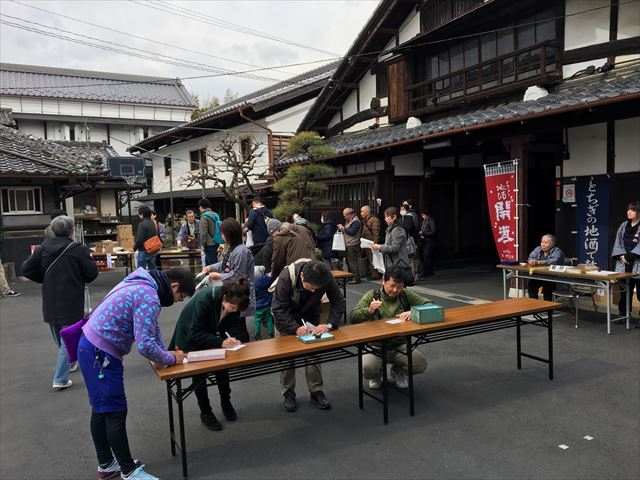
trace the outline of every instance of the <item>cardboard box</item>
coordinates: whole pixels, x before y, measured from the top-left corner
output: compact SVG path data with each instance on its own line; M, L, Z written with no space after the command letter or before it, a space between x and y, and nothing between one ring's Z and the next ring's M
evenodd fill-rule
M118 243L110 240L104 240L102 241L96 242L96 253L113 253L113 248L119 246Z
M421 324L429 323L444 322L444 307L434 304L430 304L426 305L415 306L411 308L411 317L413 322Z
M117 233L118 237L123 236L129 237L133 237L133 232L132 225L128 224L117 225Z
M119 246L125 250L129 251L133 251L133 249L135 241L134 237L126 236L118 236L117 243L118 241Z

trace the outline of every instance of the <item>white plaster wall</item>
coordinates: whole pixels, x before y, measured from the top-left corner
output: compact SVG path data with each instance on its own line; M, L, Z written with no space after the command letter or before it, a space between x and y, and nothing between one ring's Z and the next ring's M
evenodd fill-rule
M153 193L170 192L169 177L164 176L164 156L172 156L172 179L174 191L188 190L183 181L187 178L190 168L190 152L207 147L210 153L220 140L226 137L228 132L232 139L238 140L236 153L240 154L240 140L250 136L263 145L261 150L262 154L261 160L256 163L255 172L262 173L268 167L267 132L257 132L257 126L250 124L244 124L225 132L218 132L174 145L163 148L151 155L147 154L145 156L152 159L153 183ZM205 188L212 188L216 186L213 181L208 181ZM200 183L187 188L191 190L201 189ZM222 177L229 181L233 175L229 174ZM207 163L213 163L212 159L208 156Z
M615 173L636 172L640 172L640 117L630 118L631 119L620 120L615 122Z
M606 123L596 124L583 126L568 129L568 140L570 159L563 161L563 177L606 174Z
M357 104L357 92L354 88L351 92L345 101L342 106L343 118L346 119L357 113L358 113Z
M640 36L640 3L636 2L619 2L618 11L618 24L617 39L622 39Z
M101 107L100 103L96 102L82 102L82 115L92 117L101 117Z
M420 33L420 15L413 9L411 14L406 18L399 30L399 40L400 44L401 44L411 39Z
M294 106L267 117L259 121L260 124L265 123L267 127L271 129L276 135L278 132L285 133L295 133L300 125L302 120L315 100L314 98Z
M392 38L385 47L383 51L388 51L392 49L396 46L395 38ZM378 56L378 61L383 61L391 57L393 55L391 54L382 54Z
M98 190L99 194L100 210L100 216L116 216L118 212L117 213L114 191L112 190Z
M18 126L20 131L33 136L37 138L44 138L44 122L39 120L20 119L18 122Z
M375 75L371 75L369 71L366 71L359 84L360 102L361 110L366 110L370 108L370 103L372 98L376 96L376 79Z
M609 40L610 8L601 8L594 10L599 7L606 7L610 5L610 0L565 0L565 15L567 15L565 22L565 50L569 50L591 45L597 44L610 41ZM578 13L586 10L593 10L585 13Z
M89 124L89 133L88 131L89 136L88 140L94 142L100 142L108 140L107 132L107 128L106 124Z
M41 113L51 115L60 115L59 103L57 100L43 99L41 103Z
M572 76L575 73L591 65L595 66L596 68L602 66L607 60L607 58L602 58L600 59L590 60L588 61L566 65L563 66L563 78L567 78Z
M21 103L19 97L2 95L0 98L0 106L4 108L11 108L13 112L17 112L21 111Z
M126 150L132 143L131 127L122 125L110 124L110 145L117 151L119 155L128 155Z
M336 112L328 124L328 127L331 127L335 125L341 121L341 119L340 112Z

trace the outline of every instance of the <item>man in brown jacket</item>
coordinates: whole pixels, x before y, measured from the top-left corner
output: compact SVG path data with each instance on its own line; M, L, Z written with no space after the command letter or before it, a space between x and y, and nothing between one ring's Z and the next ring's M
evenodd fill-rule
M360 215L362 219L363 225L361 233L362 238L373 241L375 243L380 243L381 222L379 218L372 214L371 209L368 205L363 205L360 210ZM372 251L368 248L362 249L367 256L370 275L372 280L378 280L380 277L378 271L373 268L372 259Z
M286 223L282 223L276 233L274 231L271 275L274 279L278 277L283 268L301 258L315 259L315 247L313 239L308 229L303 226Z

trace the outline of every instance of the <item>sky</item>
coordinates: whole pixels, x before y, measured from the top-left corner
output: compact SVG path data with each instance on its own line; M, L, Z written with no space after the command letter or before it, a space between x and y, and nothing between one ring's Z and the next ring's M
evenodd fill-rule
M157 76L169 78L181 77L189 91L204 100L216 97L222 100L227 90L243 95L325 64L308 62L336 59L344 55L378 4L380 0L345 0L233 1L82 0L64 1L0 0L1 19L5 22L57 35L57 38L0 23L0 58L2 62ZM226 73L293 64L304 65L253 72L258 78L246 78ZM79 41L102 45L102 49L76 43ZM142 59L113 50L119 50L147 57ZM199 63L196 69L183 63ZM186 77L219 75L196 79ZM76 40L71 43L60 36ZM182 65L164 63L160 60Z

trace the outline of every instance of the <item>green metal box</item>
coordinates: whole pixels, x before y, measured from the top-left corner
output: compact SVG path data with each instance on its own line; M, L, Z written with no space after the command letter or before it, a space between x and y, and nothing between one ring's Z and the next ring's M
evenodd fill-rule
M444 321L444 307L434 304L425 305L415 306L411 308L411 315L412 321L420 324L442 322Z

